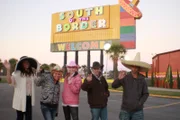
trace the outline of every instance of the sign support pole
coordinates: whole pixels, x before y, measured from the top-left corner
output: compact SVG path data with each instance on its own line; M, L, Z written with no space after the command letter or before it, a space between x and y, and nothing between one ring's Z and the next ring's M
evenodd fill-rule
M66 66L67 62L67 51L64 51L64 72L63 74L64 78L67 72Z
M103 50L100 50L100 63L103 67L104 64L103 63L104 59ZM102 70L102 72L103 72L103 71Z
M78 66L78 51L75 51L75 61Z
M91 60L90 55L90 50L88 50L87 53L87 62L88 72L90 72L90 58Z

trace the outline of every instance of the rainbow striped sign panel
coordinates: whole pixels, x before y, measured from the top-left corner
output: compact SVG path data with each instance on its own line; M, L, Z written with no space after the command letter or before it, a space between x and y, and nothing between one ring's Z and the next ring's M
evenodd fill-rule
M131 2L128 0L121 0L119 1L120 3L120 43L124 45L127 49L135 49L136 47L136 19L139 19L142 15L140 11L139 11L137 7L136 7L139 1L138 0L134 0Z

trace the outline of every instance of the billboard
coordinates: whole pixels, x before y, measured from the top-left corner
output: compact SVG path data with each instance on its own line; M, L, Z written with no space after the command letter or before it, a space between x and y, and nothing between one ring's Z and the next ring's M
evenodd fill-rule
M56 13L52 14L52 18L51 39L51 51L54 52L73 51L98 50L103 49L105 43L111 43L115 42L123 44L127 49L134 49L135 47L136 36L135 27L135 19L139 16L136 14L126 6L129 3L125 3L128 1L121 0L119 1L124 3L122 3L115 5L99 6L88 8L69 11L61 12Z

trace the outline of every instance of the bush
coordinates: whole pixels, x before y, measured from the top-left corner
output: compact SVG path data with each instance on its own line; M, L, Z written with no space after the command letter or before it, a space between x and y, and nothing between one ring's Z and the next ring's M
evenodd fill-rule
M177 88L180 89L180 80L179 71L177 69Z
M173 86L173 78L171 66L170 67L170 71L169 72L170 75L169 78L170 76L169 85L172 90Z
M172 69L170 65L169 64L166 72L165 83L165 84L168 83L170 88L173 88L173 82Z
M154 88L155 81L154 77L154 73L152 71L151 78L151 84Z

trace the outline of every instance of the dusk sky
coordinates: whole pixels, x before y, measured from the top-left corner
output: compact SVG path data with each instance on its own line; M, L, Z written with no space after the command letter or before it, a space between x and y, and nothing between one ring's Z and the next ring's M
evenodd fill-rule
M118 4L118 0L75 0L34 0L1 0L0 3L0 58L3 62L6 59L15 58L19 59L20 57L25 55L36 58L40 63L56 63L62 66L64 57L63 56L63 52L53 53L50 52L51 21L51 15L56 12L67 11L77 9L92 7L103 5L109 5ZM127 55L129 59L133 59L137 51L141 53L141 60L150 63L152 62L152 56L156 54L173 50L180 49L180 23L177 22L180 21L180 9L178 5L180 5L180 0L140 0L138 7L141 11L143 15L142 19L136 21L136 49L128 50ZM86 52L79 52L79 64L82 65L86 64L87 62ZM92 51L91 54L91 63L96 60L96 61L100 61L100 51ZM75 56L74 52L68 52L68 61L73 60ZM112 62L109 58L108 63L108 69L113 69ZM104 63L106 60L104 57Z

